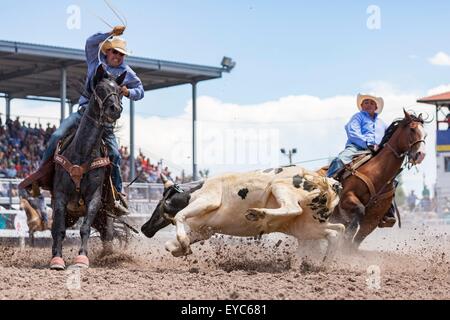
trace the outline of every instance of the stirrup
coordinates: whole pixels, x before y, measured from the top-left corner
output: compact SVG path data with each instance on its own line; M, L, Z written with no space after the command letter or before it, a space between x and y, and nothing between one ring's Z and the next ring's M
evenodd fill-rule
M118 200L114 201L114 211L115 215L119 216L128 215L130 213L128 209L122 205L121 200Z

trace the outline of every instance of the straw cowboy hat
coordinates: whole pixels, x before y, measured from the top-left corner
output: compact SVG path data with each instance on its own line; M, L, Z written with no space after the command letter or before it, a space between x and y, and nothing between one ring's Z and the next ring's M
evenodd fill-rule
M357 99L357 106L359 110L363 110L361 106L363 101L367 99L373 100L376 104L377 106L376 113L381 113L383 109L384 105L384 101L383 98L365 94L358 94Z
M123 54L127 55L131 54L126 50L127 43L123 38L116 36L115 36L103 43L102 47L101 49L102 53L106 55L107 50L112 49L114 49Z

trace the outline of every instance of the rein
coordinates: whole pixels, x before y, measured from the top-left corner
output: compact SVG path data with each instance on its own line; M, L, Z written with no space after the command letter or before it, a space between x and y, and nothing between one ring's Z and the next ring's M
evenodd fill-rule
M380 200L386 199L394 195L395 195L395 187L392 188L392 190L385 192L384 191L388 185L392 183L395 178L400 174L410 161L411 157L411 153L414 146L420 143L425 143L425 139L421 139L409 144L408 148L404 153L400 153L388 142L384 143L397 159L402 159L404 160L402 164L398 173L391 179L386 182L381 189L377 192L374 185L372 181L369 177L362 173L356 170L354 170L350 173L354 176L358 178L365 183L369 190L370 198L368 202L364 207L369 207L370 205L375 204ZM414 164L410 167L407 168L410 169Z
M119 101L120 101L120 95L116 92L112 92L107 95L102 99L99 97L95 89L94 89L93 93L94 97L98 104L100 109L100 114L99 119L101 119L102 120L98 120L92 117L91 117L86 111L84 115L90 120L94 123L97 128L106 126L108 123L103 120L104 114L104 104L107 99L112 96L117 96Z
M58 147L53 158L56 164L57 164L64 168L71 178L75 185L77 193L79 192L82 178L87 173L92 170L102 168L110 165L110 161L109 157L100 157L87 161L81 165L77 165L70 163L72 162L58 152L60 152L61 145L58 145ZM108 94L102 99L98 95L96 90L94 88L93 93L94 97L97 102L99 106L100 111L99 120L92 117L85 110L84 114L87 118L92 121L97 128L103 127L109 123L103 120L104 114L104 105L107 99L113 96L117 96L120 102L120 97L118 93L113 91Z

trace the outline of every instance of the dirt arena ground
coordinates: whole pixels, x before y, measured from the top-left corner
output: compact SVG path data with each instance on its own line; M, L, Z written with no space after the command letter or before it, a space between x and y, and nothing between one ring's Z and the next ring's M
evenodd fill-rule
M327 266L321 265L317 257L304 259L296 253L296 242L284 236L263 237L261 241L220 237L193 246L193 255L186 258L173 258L164 249L164 241L173 236L173 230L164 230L153 239L136 238L125 252L116 252L112 256L102 257L98 245L94 245L91 256L91 268L85 270L51 271L46 268L50 257L50 248L23 249L9 246L0 246L0 299L450 299L450 226L411 226L401 229L379 230L370 236L357 254L337 257L337 261ZM76 246L65 246L65 263L70 263L77 251Z

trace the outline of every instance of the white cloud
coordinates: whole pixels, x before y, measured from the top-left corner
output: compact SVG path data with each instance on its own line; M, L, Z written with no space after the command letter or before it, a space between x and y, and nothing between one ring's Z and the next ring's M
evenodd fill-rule
M450 91L450 84L444 84L437 87L431 89L427 91L427 96L435 95Z
M429 62L434 65L445 66L450 66L450 56L447 54L443 52L438 52L436 55L430 58L429 57Z

